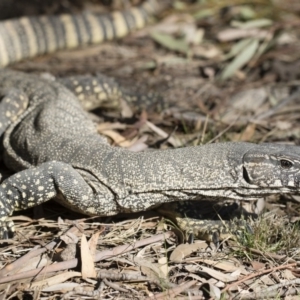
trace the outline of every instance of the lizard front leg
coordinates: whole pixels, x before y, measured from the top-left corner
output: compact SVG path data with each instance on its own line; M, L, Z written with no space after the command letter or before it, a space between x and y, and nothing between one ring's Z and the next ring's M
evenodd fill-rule
M14 230L13 223L7 218L16 210L23 210L38 205L51 199L57 197L62 205L66 206L76 211L91 215L112 215L118 213L118 209L114 200L114 196L109 189L96 180L89 185L77 171L71 166L62 162L52 161L41 164L37 167L32 168L22 171L11 176L0 185L0 238L8 238L13 234Z

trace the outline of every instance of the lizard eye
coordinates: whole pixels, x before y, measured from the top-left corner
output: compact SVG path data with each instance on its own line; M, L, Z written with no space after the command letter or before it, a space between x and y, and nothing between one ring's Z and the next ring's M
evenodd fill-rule
M293 165L294 164L290 161L285 159L281 159L280 162L281 168L286 169L290 169Z

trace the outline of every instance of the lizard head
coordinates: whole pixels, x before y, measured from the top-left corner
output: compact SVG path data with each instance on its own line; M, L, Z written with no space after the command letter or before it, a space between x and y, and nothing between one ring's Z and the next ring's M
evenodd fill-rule
M243 177L247 183L256 185L262 187L268 187L272 189L278 189L284 192L294 192L298 190L300 186L300 147L287 145L265 144L258 145L245 153L243 159Z

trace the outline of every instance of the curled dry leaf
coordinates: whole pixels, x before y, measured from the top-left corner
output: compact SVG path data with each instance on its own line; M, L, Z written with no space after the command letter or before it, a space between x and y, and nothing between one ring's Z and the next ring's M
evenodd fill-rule
M186 257L195 252L201 249L203 249L207 248L207 243L204 241L202 242L190 244L181 244L175 248L170 257L170 261L173 262L179 263L183 261L185 258Z

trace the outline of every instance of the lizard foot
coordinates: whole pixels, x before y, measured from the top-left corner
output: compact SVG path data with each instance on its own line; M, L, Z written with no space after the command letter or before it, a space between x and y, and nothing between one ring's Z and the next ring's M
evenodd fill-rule
M13 237L15 231L14 222L10 220L6 217L0 219L0 239L8 239Z
M252 234L253 232L251 227L246 219L237 219L236 217L225 220L212 220L204 218L200 213L203 209L203 204L191 201L187 201L183 202L175 202L160 206L157 210L162 214L166 216L176 223L181 230L185 232L185 236L188 241L192 242L194 238L201 239L212 242L217 246L220 244L220 241L230 238L236 238L242 240L242 237L246 234Z
M188 236L188 241L192 242L194 238L198 238L203 239L207 241L213 242L218 247L221 241L229 238L230 239L232 238L240 240L247 234L253 234L253 230L249 224L246 220L240 220L236 219L230 220L203 220L187 218L177 218L177 223L180 229L184 230Z

